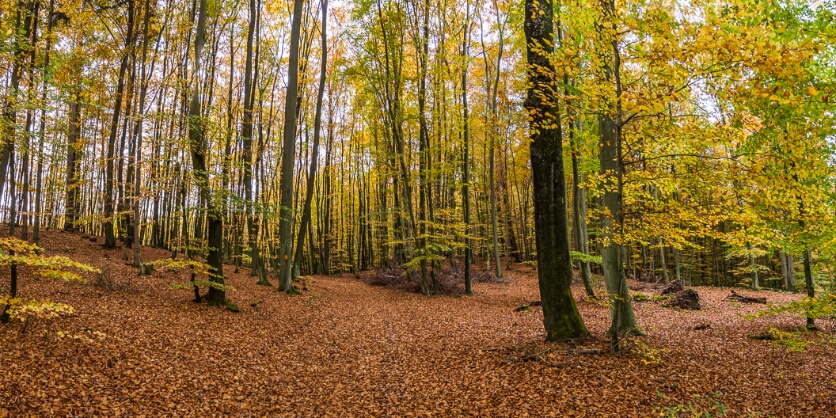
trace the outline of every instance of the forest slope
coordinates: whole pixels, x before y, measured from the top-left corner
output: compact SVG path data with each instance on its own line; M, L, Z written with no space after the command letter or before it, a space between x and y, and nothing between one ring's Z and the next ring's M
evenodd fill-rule
M594 337L579 343L543 343L542 311L536 307L515 312L515 308L539 299L536 278L528 266L516 266L508 272L510 284L476 284L472 297L443 296L429 297L366 284L350 275L315 278L301 296L290 296L256 284L246 268L237 273L227 265L227 283L237 289L227 295L243 309L238 313L191 302L189 291L167 289L168 283L184 279L166 271L140 277L122 261L122 249L106 250L78 235L48 230L41 240L49 255L67 255L110 272L127 289L109 290L86 283L34 279L23 271L21 296L53 299L74 306L76 314L53 322L51 338L45 338L46 322L32 322L21 336L22 322L0 326L0 415L157 416L468 416L645 416L681 405L716 415L727 408L729 416L832 416L836 409L836 341L833 320L821 320L824 331L800 336L810 341L805 352L789 351L778 344L750 339L747 335L774 327L789 332L804 324L801 318L785 316L748 321L737 315L763 308L722 301L728 289L698 288L704 310L691 312L674 310L655 302L635 303L636 315L648 336L637 339L647 346L627 354L576 355L576 348L607 348L608 308L583 299L583 286L574 287L580 311ZM143 247L144 260L168 257L168 252ZM762 292L771 301L793 301L801 296ZM9 272L2 271L4 287Z

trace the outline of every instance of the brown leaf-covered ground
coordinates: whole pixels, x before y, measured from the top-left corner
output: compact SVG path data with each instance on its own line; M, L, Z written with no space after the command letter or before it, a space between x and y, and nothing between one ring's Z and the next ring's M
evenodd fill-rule
M427 297L397 289L369 285L351 275L313 278L308 290L297 296L278 294L275 288L257 286L246 268L236 274L233 266L226 266L227 282L236 288L228 297L242 308L241 314L192 302L190 290L166 290L169 282L186 279L168 271L141 277L122 260L123 249L106 251L80 236L51 230L41 240L49 255L64 254L109 271L119 285L115 291L88 283L68 283L22 275L21 296L51 299L73 305L77 313L50 324L51 337L46 338L47 323L34 321L21 336L22 322L0 325L0 416L533 416L650 416L654 415L695 416L695 411L728 416L836 417L836 346L833 321L820 320L824 331L803 336L811 342L805 352L793 352L770 342L750 339L746 335L775 327L789 332L804 324L801 318L786 316L749 321L738 316L764 307L722 301L728 290L696 287L703 302L703 311L677 311L653 302L635 303L637 318L648 335L628 344L632 354L577 354L579 348L607 349L608 308L583 300L582 286L575 289L578 306L593 337L582 342L545 344L540 307L514 312L517 307L539 299L535 276L529 267L517 266L507 273L513 281L504 284L476 283L474 296ZM771 301L789 301L801 296L759 291ZM145 261L169 256L166 251L142 248ZM3 269L1 291L7 292L9 272Z

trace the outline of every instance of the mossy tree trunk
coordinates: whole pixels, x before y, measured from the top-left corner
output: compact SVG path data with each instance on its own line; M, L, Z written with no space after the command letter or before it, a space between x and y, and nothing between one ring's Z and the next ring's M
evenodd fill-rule
M525 105L531 119L530 130L531 139L530 152L532 168L538 275L547 339L551 341L585 336L588 332L578 311L570 287L573 274L569 250L567 206L567 197L562 148L562 132L557 116L560 110L553 94L555 79L555 69L549 58L554 50L553 4L551 0L526 0L524 29L526 37L529 87Z

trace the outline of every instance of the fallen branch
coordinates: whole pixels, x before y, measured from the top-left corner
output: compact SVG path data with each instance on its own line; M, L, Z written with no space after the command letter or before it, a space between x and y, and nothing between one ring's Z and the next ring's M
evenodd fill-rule
M766 304L767 302L766 297L751 297L740 294L733 290L731 290L731 293L726 297L723 300L735 301L745 303L751 303Z
M572 353L577 355L598 354L602 354L603 350L595 348L586 348L584 349L579 349L571 350Z

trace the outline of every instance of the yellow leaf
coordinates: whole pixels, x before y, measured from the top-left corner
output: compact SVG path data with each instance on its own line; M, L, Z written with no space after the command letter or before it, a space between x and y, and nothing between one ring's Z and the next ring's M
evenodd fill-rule
M817 94L818 93L816 88L812 86L809 86L807 91L810 96L816 96Z

